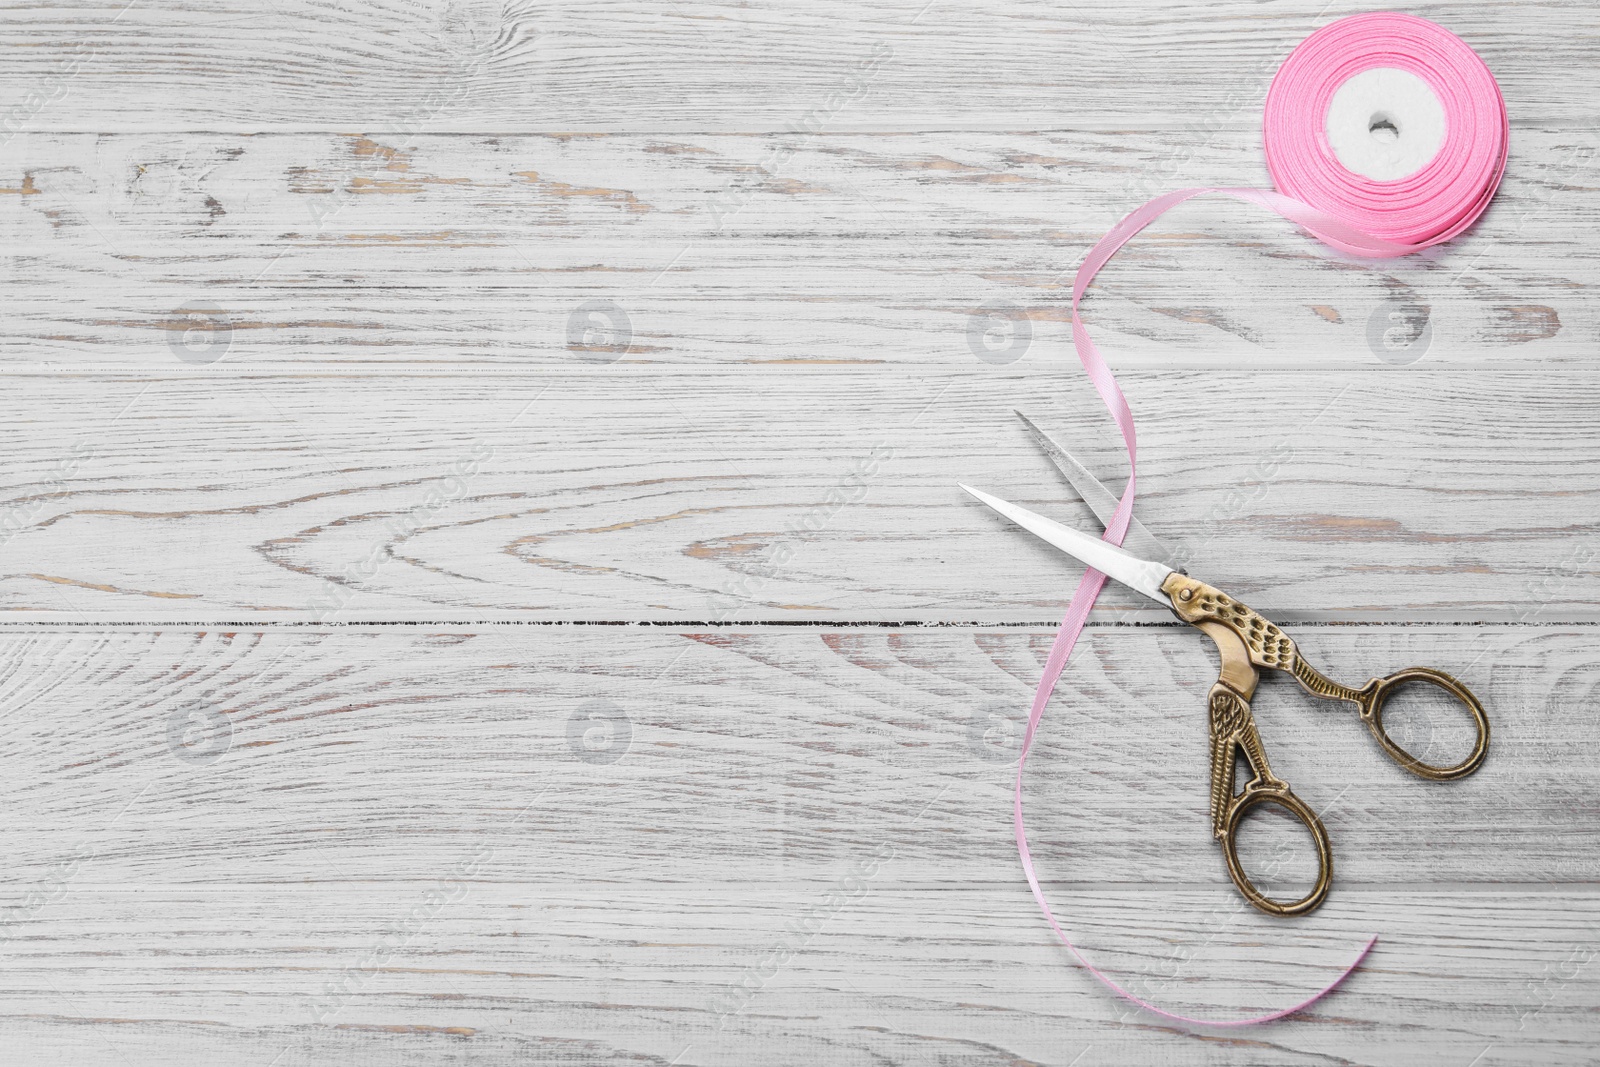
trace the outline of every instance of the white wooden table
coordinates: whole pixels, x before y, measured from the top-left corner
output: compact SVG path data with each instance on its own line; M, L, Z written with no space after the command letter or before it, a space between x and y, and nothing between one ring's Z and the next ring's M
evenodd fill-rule
M1290 1003L1323 983L1369 932L1380 944L1343 989L1300 1017L1238 1032L1174 1026L1110 997L1052 939L1019 874L1008 813L1019 721L1077 572L961 495L957 477L1087 525L1089 519L1009 414L1029 401L1110 481L1123 477L1120 446L1071 352L1065 283L1086 247L1141 198L1182 185L1265 184L1258 108L1281 57L1314 27L1370 5L1302 0L1091 4L954 0L377 3L61 0L0 15L0 249L4 249L0 670L0 1047L14 1064L1453 1064L1592 1063L1600 1053L1600 817L1595 751L1600 690L1599 179L1600 10L1586 1L1423 4L1488 60L1508 97L1514 141L1504 188L1481 224L1451 245L1387 264L1348 263L1282 222L1227 201L1188 204L1136 240L1102 275L1085 306L1139 418L1144 520L1205 576L1292 629L1315 664L1349 680L1419 662L1454 670L1485 699L1496 734L1483 772L1442 787L1399 773L1351 716L1269 683L1256 703L1275 768L1324 813L1339 865L1334 895L1314 916L1285 923L1243 908L1206 833L1203 698L1215 669L1203 639L1109 590L1048 716L1026 778L1035 852L1052 901L1093 960L1146 997L1218 1017ZM1251 856L1303 875L1302 839L1268 823ZM1408 737L1444 745L1445 721L1417 712Z

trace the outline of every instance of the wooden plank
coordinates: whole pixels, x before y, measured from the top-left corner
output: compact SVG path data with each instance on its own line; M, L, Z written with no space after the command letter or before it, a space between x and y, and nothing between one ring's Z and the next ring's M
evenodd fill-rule
M1371 7L1348 0L1276 0L1272 3L1147 0L1090 8L1006 0L975 7L924 0L817 1L800 8L767 0L685 0L649 7L603 0L553 6L466 1L440 6L386 1L350 7L290 0L259 9L212 1L175 7L80 0L13 10L0 28L0 96L8 129L242 131L385 128L484 131L750 131L814 125L837 130L1131 128L1181 110L1195 125L1253 126L1270 78L1290 49L1319 25ZM1517 118L1592 126L1597 16L1591 4L1520 1L1490 5L1424 3L1409 10L1437 19L1465 38L1494 70Z
M937 133L891 136L684 136L22 135L11 141L0 174L1 237L11 252L0 366L78 369L179 366L192 362L256 369L313 365L809 363L1051 367L1075 364L1068 325L1070 277L1084 251L1136 202L1184 184L1267 186L1256 131L1177 131L1169 133ZM1587 366L1596 330L1595 132L1543 127L1520 130L1506 182L1486 218L1452 245L1396 261L1350 262L1263 211L1219 198L1184 206L1132 244L1103 273L1087 305L1094 335L1119 367L1376 367L1388 365Z
M432 907L426 885L337 896L278 886L237 886L216 894L161 887L138 893L74 890L15 943L0 981L0 1027L31 1064L311 1063L358 1060L410 1065L465 1061L701 1064L922 1062L933 1054L975 1063L1202 1063L1264 1065L1339 1060L1402 1067L1422 1048L1442 1062L1585 1064L1591 1054L1596 983L1593 892L1545 892L1534 909L1522 895L1360 894L1364 912L1315 938L1244 930L1193 901L1182 924L1152 930L1125 892L1076 899L1071 912L1100 961L1163 1003L1216 1018L1291 1002L1325 979L1375 929L1388 935L1346 987L1303 1016L1235 1033L1188 1029L1121 1005L1045 938L1024 887L998 886L955 892L900 892L884 870L807 937L789 932L823 902L822 892L704 891L634 884L569 890L473 885L463 896ZM741 978L756 989L742 1012L722 1014ZM773 974L774 950L788 951Z
M1055 623L1078 573L1061 554L1002 522L955 488L959 479L1087 527L1093 523L1011 414L1029 402L1112 484L1125 468L1101 406L1080 374L986 371L903 374L741 369L738 373L660 374L603 366L582 374L245 376L202 369L146 376L13 376L0 433L7 455L0 604L11 622L533 621ZM1123 378L1142 430L1142 520L1177 547L1191 569L1280 620L1594 620L1600 580L1593 547L1600 458L1591 424L1597 394L1592 376L1428 371L1407 372L1126 374ZM1102 620L1160 621L1171 617L1129 593L1108 590Z
M522 632L416 629L0 635L6 863L0 1028L36 1062L311 1062L363 1054L406 1065L459 1057L798 1063L922 1059L932 1050L979 1061L1069 1062L1088 1046L1097 1062L1408 1062L1395 1033L1449 1061L1582 1063L1592 1042L1597 946L1592 698L1600 675L1590 627L1419 627L1319 629L1312 640L1324 664L1376 668L1483 653L1466 675L1490 697L1497 747L1478 776L1446 785L1416 782L1383 761L1352 718L1306 713L1274 685L1257 701L1276 769L1323 807L1340 863L1336 892L1314 916L1287 923L1239 907L1206 835L1198 718L1211 664L1192 634L1098 629L1070 673L1027 774L1036 851L1053 900L1091 958L1142 994L1208 1016L1283 1005L1317 986L1372 932L1380 947L1345 988L1306 1016L1234 1037L1177 1028L1120 1004L1067 961L1029 900L1010 841L1005 734L972 730L991 705L1020 708L1049 641L1047 632L552 630L529 642Z
M829 878L868 841L895 840L897 877L927 887L1012 878L1009 799L1021 717L1049 646L1049 631L555 629L539 631L385 629L5 635L6 798L14 819L6 870L18 882L42 881L79 844L92 855L83 885L413 882L482 841L506 850L493 879L523 885L656 883L736 882L780 887ZM1325 815L1344 888L1594 882L1600 821L1584 798L1595 790L1593 702L1600 671L1590 627L1356 627L1315 628L1303 633L1305 650L1331 674L1356 679L1418 663L1451 668L1484 697L1496 730L1489 769L1454 784L1427 783L1393 767L1350 711L1311 701L1279 678L1258 695L1258 716L1274 769ZM1208 830L1204 695L1217 675L1212 651L1187 629L1094 629L1043 731L1027 779L1034 843L1044 877L1080 888L1132 883L1235 899ZM1466 745L1465 718L1447 707L1396 705L1395 736L1440 763ZM1263 837L1257 853L1270 858L1279 841ZM1308 854L1279 877L1299 877Z

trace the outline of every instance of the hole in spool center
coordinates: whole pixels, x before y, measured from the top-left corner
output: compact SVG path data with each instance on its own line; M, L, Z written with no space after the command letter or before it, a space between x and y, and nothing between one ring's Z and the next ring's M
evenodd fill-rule
M1419 172L1440 154L1448 127L1442 102L1430 84L1409 71L1390 67L1375 67L1359 72L1340 85L1329 101L1323 122L1323 134L1341 166L1356 175L1379 182L1397 181Z

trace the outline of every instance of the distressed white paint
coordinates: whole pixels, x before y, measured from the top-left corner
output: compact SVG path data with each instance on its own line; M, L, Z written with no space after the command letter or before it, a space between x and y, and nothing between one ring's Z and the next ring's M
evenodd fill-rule
M1226 202L1190 204L1133 243L1097 282L1087 313L1139 416L1145 523L1188 548L1191 568L1290 626L1314 664L1349 681L1417 662L1457 671L1484 699L1497 732L1489 764L1471 780L1431 786L1388 765L1352 716L1271 682L1256 701L1274 768L1325 813L1339 867L1330 903L1294 924L1241 910L1205 830L1202 698L1215 670L1204 639L1110 592L1046 722L1027 783L1035 849L1052 898L1094 959L1141 992L1204 1014L1280 1005L1318 985L1365 933L1383 937L1368 966L1313 1013L1243 1034L1189 1033L1113 1001L1054 945L1019 878L1007 794L1019 716L1077 572L960 496L955 478L1088 524L1009 413L1030 400L1114 483L1123 462L1068 346L1063 285L1085 248L1138 199L1181 184L1261 184L1258 103L1281 56L1348 3L926 4L279 4L260 10L203 4L15 8L0 19L0 736L5 807L0 1048L29 1064L590 1063L1585 1063L1598 1040L1600 824L1595 815L1596 434L1595 12L1591 4L1430 5L1414 10L1457 29L1496 70L1515 126L1505 189L1477 228L1448 247L1382 265L1341 261L1280 222ZM869 855L881 861L778 972L766 976L773 946ZM1447 720L1413 715L1409 738L1446 745ZM1306 858L1269 822L1254 854Z
M296 0L247 7L211 0L168 6L102 0L66 0L50 6L21 8L8 17L0 43L10 60L0 71L0 101L24 103L31 88L44 90L28 127L63 130L400 130L677 132L779 130L808 121L839 131L955 130L1251 128L1272 75L1293 46L1321 24L1373 7L1355 0L1131 0L1109 6L1004 0L976 5L946 0L810 0L802 5L774 0L594 0L553 6L518 0L384 0L351 6ZM1407 9L1447 24L1485 57L1511 100L1511 116L1589 127L1599 78L1591 50L1600 20L1592 4L1518 1L1502 3L1425 3Z
M1090 1044L1097 1062L1206 1061L1211 1041L1123 1009L1053 946L1017 874L1006 807L1018 716L1050 642L1048 630L386 629L299 633L154 631L0 636L7 844L5 1030L44 1063L103 1056L269 1062L287 1046L298 1063L356 1054L420 1063L448 1048L501 1061L567 1045L582 1063L679 1054L696 1063L925 1061L931 1048L987 1048L984 1057L1064 1063ZM1600 667L1588 627L1318 627L1300 635L1319 662L1356 671L1448 662L1486 696L1498 736L1485 771L1457 784L1422 783L1387 763L1353 715L1310 703L1280 679L1255 701L1275 769L1323 812L1337 856L1338 883L1327 906L1290 924L1242 908L1207 832L1203 707L1213 659L1198 634L1178 629L1095 629L1046 724L1027 778L1035 851L1053 899L1091 956L1142 992L1209 1014L1281 1004L1323 979L1367 933L1383 938L1371 964L1326 1009L1246 1035L1227 1062L1267 1064L1321 1056L1397 1065L1417 1055L1396 1033L1463 1063L1493 1042L1492 1063L1582 1057L1596 991L1593 879L1594 701ZM802 919L817 928L784 965L730 1005L728 992ZM1450 720L1421 718L1411 743L1445 742ZM841 900L825 895L875 855ZM1280 838L1297 870L1296 837Z
M1065 556L1006 524L957 488L958 479L1089 528L1095 522L1033 445L1011 408L1030 401L1114 485L1126 470L1097 399L1078 373L781 369L662 373L607 367L580 373L241 376L231 373L13 377L0 434L8 462L0 604L17 620L64 622L440 621L863 622L1055 622L1080 573ZM1128 373L1123 380L1141 425L1142 521L1183 549L1190 569L1282 622L1305 620L1595 620L1600 578L1595 529L1600 457L1592 416L1600 397L1590 376L1379 369L1324 373ZM1109 591L1104 617L1170 618L1137 596Z
M332 134L22 134L0 159L0 237L7 252L0 368L174 368L186 330L194 357L237 370L292 367L583 366L593 363L982 366L986 330L991 359L1023 369L1075 367L1067 321L1070 275L1085 250L1135 202L1179 185L1267 185L1257 131L1180 129L1171 133L1123 132L543 136ZM1505 188L1478 227L1446 248L1399 260L1356 262L1337 255L1277 217L1221 197L1191 202L1150 227L1103 271L1085 307L1093 333L1117 367L1372 368L1418 356L1406 347L1426 321L1424 364L1524 369L1590 361L1600 324L1594 300L1600 208L1596 200L1595 133L1552 125L1518 129Z

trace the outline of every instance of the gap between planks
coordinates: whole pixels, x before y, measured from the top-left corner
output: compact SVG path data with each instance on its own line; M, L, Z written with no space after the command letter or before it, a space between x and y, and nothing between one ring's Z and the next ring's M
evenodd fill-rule
M224 630L298 630L319 631L442 628L464 630L499 628L645 628L664 632L715 629L739 631L794 631L845 632L863 629L922 629L1006 631L1026 632L1058 628L1059 619L995 621L899 620L868 619L835 621L787 620L507 619L371 619L342 622L306 620L105 620L85 621L27 618L0 620L0 632L54 631L61 632ZM1546 613L1540 621L1520 621L1510 612L1505 619L1484 611L1471 618L1405 619L1312 617L1319 613L1277 610L1274 617L1298 628L1356 628L1511 627L1545 629L1600 626L1600 618L1563 618ZM1131 613L1147 617L1125 620L1091 619L1085 630L1128 628L1181 629L1185 625L1166 618L1158 611Z
M693 377L701 376L826 377L852 376L966 380L1033 379L1089 384L1081 367L1062 350L1060 361L1015 368L889 363L814 363L767 361L725 364L638 363L455 364L427 367L391 363L318 369L326 363L313 356L303 364L262 363L236 366L139 368L113 363L0 364L0 377L154 382L233 378L249 380L383 379L492 377L515 378ZM1533 381L1569 380L1591 383L1596 379L1592 366L1568 364L1528 367L1476 364L1380 366L1367 359L1332 355L1323 363L1298 356L1293 364L1270 362L1272 357L1226 364L1210 363L1198 354L1191 360L1178 356L1159 365L1129 365L1120 373L1143 378L1204 373L1213 375L1250 374L1278 376L1345 374L1371 376L1495 377Z

